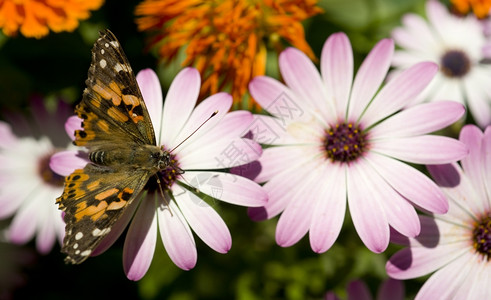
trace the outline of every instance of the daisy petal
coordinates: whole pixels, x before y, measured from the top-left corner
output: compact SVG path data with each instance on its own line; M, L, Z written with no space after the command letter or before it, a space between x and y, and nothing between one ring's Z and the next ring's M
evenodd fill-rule
M345 117L345 110L347 106L353 78L353 59L352 48L349 40L345 33L336 33L329 36L323 47L321 57L321 71L322 77L326 85L326 92L333 94L328 99L332 99L336 106L331 111L336 112L336 116L331 116L330 120L340 119ZM331 105L331 101L327 101L327 105Z
M287 247L296 243L306 234L309 229L314 207L320 199L312 195L318 195L319 190L324 186L319 183L318 179L322 169L318 168L313 170L304 177L294 193L290 195L291 200L281 215L277 224L276 233L276 240L277 244L283 247Z
M163 200L161 198L157 211L159 231L165 248L172 261L180 268L184 270L189 270L195 267L197 259L197 253L196 246L193 235L190 228L181 212L175 203L171 199L167 199L169 202L168 206L164 204Z
M456 161L465 157L468 153L468 149L465 144L455 139L443 136L427 135L422 136L408 137L379 140L375 140L371 143L373 151L408 162L420 164L443 164Z
M162 91L159 79L154 71L150 69L146 69L139 71L136 77L137 82L139 86L153 126L155 133L155 137L160 137L161 124L163 101Z
M491 277L488 266L486 264L482 264L482 259L475 255L466 254L456 262L446 267L461 271L460 266L462 263L463 267L462 274L458 274L463 277L462 284L457 284L453 281L449 284L453 284L457 286L457 293L451 295L455 295L455 299L479 299L484 299L489 295L491 295L491 288L489 284ZM441 286L444 284L438 284ZM446 271L441 270L446 273Z
M415 53L410 51L396 50L394 53L392 61L392 65L400 69L394 69L387 75L387 80L390 80L402 72L401 70L412 66L422 61L428 61L424 54L419 53ZM434 77L433 82L438 76L438 75Z
M354 280L349 283L347 287L348 299L367 300L372 300L372 297L370 291L367 286L363 281L358 280Z
M11 126L7 123L0 121L0 147L3 148L9 148L13 146L17 141L17 137L13 134Z
M425 283L418 293L417 299L429 299L436 295L442 299L478 299L469 297L469 292L468 285L464 287L463 283L473 272L472 268L474 264L468 262L473 257L467 253L459 257L433 274ZM465 297L456 297L456 291L462 288L465 292Z
M438 70L438 65L431 62L421 62L405 70L389 81L376 96L372 103L368 107L362 118L367 127L393 114L405 106L426 88ZM416 121L422 123L421 119L417 118Z
M386 265L387 274L391 277L397 279L402 280L419 277L430 273L440 268L448 262L448 256L451 251L459 251L458 247L448 245L437 249L433 248L431 252L424 248L406 248L399 251L390 258Z
M229 168L245 164L258 159L262 152L262 147L257 143L248 139L236 138L234 139L222 139L209 144L203 144L196 142L179 153L179 161L182 168L186 170L191 169L200 169L205 170Z
M345 168L337 164L332 164L323 169L325 173L321 175L322 180L331 184L329 185L324 185L319 193L312 195L317 198L311 221L309 234L310 244L313 251L317 253L322 253L328 250L335 242L341 230L346 210L346 172ZM333 186L337 188L329 188Z
M30 240L34 236L39 218L43 218L45 216L40 216L40 211L42 211L39 206L45 202L43 200L45 196L44 189L40 189L33 197L29 202L24 202L24 204L18 211L14 217L12 221L8 230L7 236L9 241L15 244L23 244Z
M286 169L290 168L290 165L285 162L292 162L298 160L304 153L301 147L269 147L271 148L264 149L262 155L258 160L260 164L261 169L259 174L255 179L255 181L260 183L268 181L278 174Z
M185 145L186 146L190 146L193 142L198 141L201 136L208 134L209 130L218 124L228 112L232 104L232 98L229 94L221 92L211 96L202 101L192 112L188 119L175 139L167 145L171 148L175 147L179 143L187 139ZM214 116L210 119L213 114Z
M368 103L370 102L384 80L389 68L394 49L394 44L392 40L388 39L384 39L378 42L367 56L360 67L354 80L353 87L351 93L350 104L348 116L348 120L358 120Z
M444 38L449 35L445 33L448 29L447 25L449 24L449 18L447 10L444 5L435 1L427 1L426 6L426 10L427 16L431 24L439 37Z
M421 233L416 239L410 242L416 244L412 247L401 250L391 257L386 266L386 270L389 276L396 279L406 279L418 277L428 274L440 268L468 251L467 247L462 247L462 244L467 242L457 242L441 243L440 239L445 238L439 230L438 226L432 218L424 216L420 216L421 226ZM419 244L414 242L421 241Z
M489 94L486 93L485 89L490 89L486 82L489 82L489 70L487 70L487 75L484 82L480 77L476 71L472 73L465 77L462 81L467 99L467 104L472 115L478 125L483 128L491 124L491 109L489 105Z
M208 131L206 135L202 135L199 139L193 140L193 143L185 142L179 149L179 155L182 168L187 169L213 169L230 167L231 165L244 164L254 160L263 152L260 145L248 139L240 139L249 132L249 127L253 119L253 115L246 111L235 111L226 114L219 124ZM234 158L227 157L227 166L223 166L224 156L230 155L232 150ZM215 159L203 159L203 157L213 158ZM230 162L229 160L239 160L236 162Z
M456 224L460 224L464 227L468 226L466 220L469 214L480 215L482 211L489 207L488 197L480 198L480 194L483 190L477 187L476 183L470 180L466 175L458 163L451 163L453 164L435 165L427 165L427 168L433 179L448 196L450 200L458 203L458 206L451 206L449 211L446 213L445 218Z
M157 236L157 219L155 207L155 201L142 201L132 221L127 233L124 245L123 254L123 267L128 279L135 281L140 280L147 272L152 260L156 246Z
M403 196L420 207L435 213L445 213L448 209L448 201L439 187L424 174L412 167L395 159L391 158L373 153L364 157L390 185Z
M389 118L370 130L371 136L376 139L413 136L430 133L441 129L459 120L465 114L465 108L462 104L452 101L439 101L412 106ZM438 113L439 117L435 118Z
M404 299L405 295L404 286L402 282L402 281L397 280L390 278L389 278L383 282L378 291L376 300L387 300L400 299Z
M83 121L82 119L81 119L77 116L71 116L66 120L65 125L65 130L71 140L75 140L75 130L81 130L83 129L81 125Z
M263 115L254 115L254 119L250 125L249 130L252 139L261 144L268 145L284 145L297 143L294 137L287 133L287 129L288 125L287 118L279 118Z
M187 191L186 193L176 196L176 200L179 204L179 207L193 231L212 249L220 253L225 253L229 251L231 247L231 235L225 223L215 210L207 203L195 195L194 193Z
M478 194L478 199L485 199L486 197L484 181L482 170L482 166L483 158L481 154L482 152L482 142L484 134L482 132L477 126L472 125L468 125L463 127L460 133L459 140L466 144L469 150L469 155L465 157L461 160L461 164L464 171L469 178L475 185L474 189Z
M287 124L293 121L301 119L302 116L305 115L305 110L296 103L301 103L297 95L289 88L284 85L276 79L264 76L256 76L249 84L249 91L252 96L261 106L264 109L279 120L281 124Z
M46 216L39 225L37 230L36 241L36 247L39 252L43 254L49 253L53 247L56 237L55 220L61 219L61 210L59 213L54 219L53 216L52 211L56 209L56 207L48 206L43 207L44 212L41 213ZM51 190L51 199L58 197L58 193L53 193ZM61 225L64 227L64 224Z
M485 131L483 142L483 151L484 155L483 159L484 171L485 176L484 177L485 186L487 193L487 195L491 195L491 184L489 184L491 181L491 127L487 127ZM480 211L490 211L491 203L484 198L481 198L481 204L484 209Z
M432 90L427 94L427 98L429 102L433 102L445 100L449 100L458 102L463 104L464 100L463 90L461 87L461 83L457 81L452 81L446 80L443 74L438 74L431 83L429 87Z
M226 114L217 126L213 127L206 134L196 141L203 145L207 145L221 139L228 139L245 136L249 130L250 126L253 121L253 116L250 112L241 110L243 111L233 111ZM180 151L183 151L187 145L183 145Z
M413 206L404 198L377 172L379 168L373 168L369 178L372 183L374 195L369 195L380 200L385 212L389 224L396 230L406 236L414 237L420 233L420 225L417 213ZM366 168L370 168L367 164Z
M279 55L279 65L282 76L286 83L300 98L304 100L303 104L309 103L312 108L320 110L324 117L327 113L325 107L326 99L328 99L322 80L316 68L312 62L304 53L297 49L289 47Z
M403 48L412 50L413 52L422 53L426 53L430 51L433 52L438 52L440 49L439 41L435 35L433 30L421 16L414 14L408 14L402 17L402 22L405 28L397 28L400 30L393 30L392 35L397 44Z
M203 193L209 195L218 200L237 205L255 207L266 205L268 197L267 194L260 185L246 178L227 173L213 172L197 172L189 171L182 174L185 181Z
M58 174L62 176L67 176L71 174L75 169L83 169L89 161L87 157L87 153L85 152L73 150L65 150L67 151L58 152L52 155L50 159L50 163L49 164L51 169Z
M199 72L193 68L185 68L178 73L172 82L165 99L163 111L163 115L161 127L160 144L167 145L171 145L189 118L195 106L199 93L201 83Z
M387 248L389 241L389 226L387 217L381 204L378 200L383 194L376 190L375 182L372 181L373 176L370 165L363 165L363 160L350 166L347 173L347 183L348 203L354 226L363 243L372 251L376 253L381 253Z
M37 190L37 186L35 185L31 188L26 188L25 184L19 179L21 178L16 178L17 180L12 181L9 185L3 186L0 195L0 218L3 219L11 216L14 212L20 208L24 201L28 200L33 197Z
M269 181L263 186L269 197L267 204L265 206L256 208L249 208L248 213L250 218L255 221L259 221L272 218L285 209L285 208L291 200L291 191L284 186L290 186L293 178L303 178L319 165L314 162L304 159L299 162L299 164L292 166L276 176ZM297 166L303 166L300 168Z

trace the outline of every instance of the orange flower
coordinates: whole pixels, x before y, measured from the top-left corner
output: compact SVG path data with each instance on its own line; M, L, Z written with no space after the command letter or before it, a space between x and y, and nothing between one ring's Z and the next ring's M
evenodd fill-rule
M79 20L87 19L90 15L89 10L94 10L99 8L102 4L104 0L0 0L0 27L7 36L15 36L20 31L25 37L31 37L40 38L47 35L50 29L55 32L68 31L72 31L79 26Z
M181 48L185 47L186 58L182 65L196 67L200 72L203 79L202 96L215 93L225 89L229 90L239 107L247 90L248 83L255 76L264 74L267 54L266 43L278 51L282 50L280 37L315 60L315 55L306 41L303 27L300 22L320 12L320 8L316 6L317 0L211 0L207 1L189 0L146 0L136 7L137 24L140 31L150 30L156 33L152 46L158 43L160 55L164 61L168 62L175 58ZM249 108L254 104L251 101Z
M479 18L484 18L488 16L490 12L491 8L491 0L451 0L452 5L457 12L463 14L467 14L470 10Z

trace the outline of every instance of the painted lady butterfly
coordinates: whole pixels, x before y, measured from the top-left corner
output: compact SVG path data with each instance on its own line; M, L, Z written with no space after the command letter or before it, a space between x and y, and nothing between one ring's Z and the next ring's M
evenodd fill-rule
M82 101L75 109L76 114L83 119L82 126L83 130L76 130L74 145L88 147L90 162L82 169L76 170L66 178L63 194L57 200L60 209L65 212L66 232L61 252L67 253L66 262L77 264L88 258L135 198L142 190L152 176L159 176L159 171L172 166L170 153L157 145L153 127L134 74L117 38L108 30L103 30L92 48L92 62L89 69ZM181 171L175 166L176 175Z

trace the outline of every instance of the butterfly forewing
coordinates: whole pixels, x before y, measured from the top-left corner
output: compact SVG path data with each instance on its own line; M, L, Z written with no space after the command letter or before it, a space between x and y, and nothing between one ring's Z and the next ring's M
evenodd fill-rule
M101 32L92 50L92 62L88 72L87 87L84 92L82 101L75 110L79 117L83 119L83 130L76 131L75 145L88 147L97 146L103 141L119 138L123 142L131 141L142 144L156 145L153 127L134 74L119 42L108 29Z

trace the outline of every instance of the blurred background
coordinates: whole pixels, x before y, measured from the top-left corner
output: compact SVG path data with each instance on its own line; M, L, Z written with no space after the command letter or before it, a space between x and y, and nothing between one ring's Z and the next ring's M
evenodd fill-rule
M198 262L195 268L189 271L180 270L170 260L159 240L149 272L139 281L134 282L127 279L122 268L122 249L124 236L106 252L79 265L66 265L58 244L47 254L37 253L34 241L24 245L15 245L0 241L0 299L102 299L122 297L130 299L323 299L328 291L333 291L341 298L346 298L346 286L352 279L364 280L374 296L382 280L386 280L385 261L400 248L391 244L385 253L375 254L366 249L356 233L348 215L338 241L328 252L319 255L311 251L307 236L294 246L283 248L275 244L275 228L278 218L256 224L247 217L246 208L218 203L214 206L229 227L233 240L231 251L224 255L215 252L197 239ZM49 108L60 99L72 107L80 101L91 58L91 49L100 29L108 28L118 37L135 72L145 68L152 68L159 74L164 94L173 77L181 68L182 57L166 65L160 61L155 50L148 47L148 34L137 30L134 11L140 1L124 1L106 0L99 9L91 11L91 16L85 20L72 32L50 33L41 39L27 38L20 34L12 38L0 33L0 104L3 116L10 112L29 113L29 100L34 96L42 97ZM376 42L390 36L390 31L400 24L400 17L409 11L424 15L424 0L321 0L318 4L322 12L302 22L308 43L318 59L325 40L332 33L342 31L348 35L352 44L357 67ZM278 78L277 51L268 51L266 74ZM407 299L412 299L425 280L421 278L404 282ZM11 219L0 221L0 228L7 227Z

